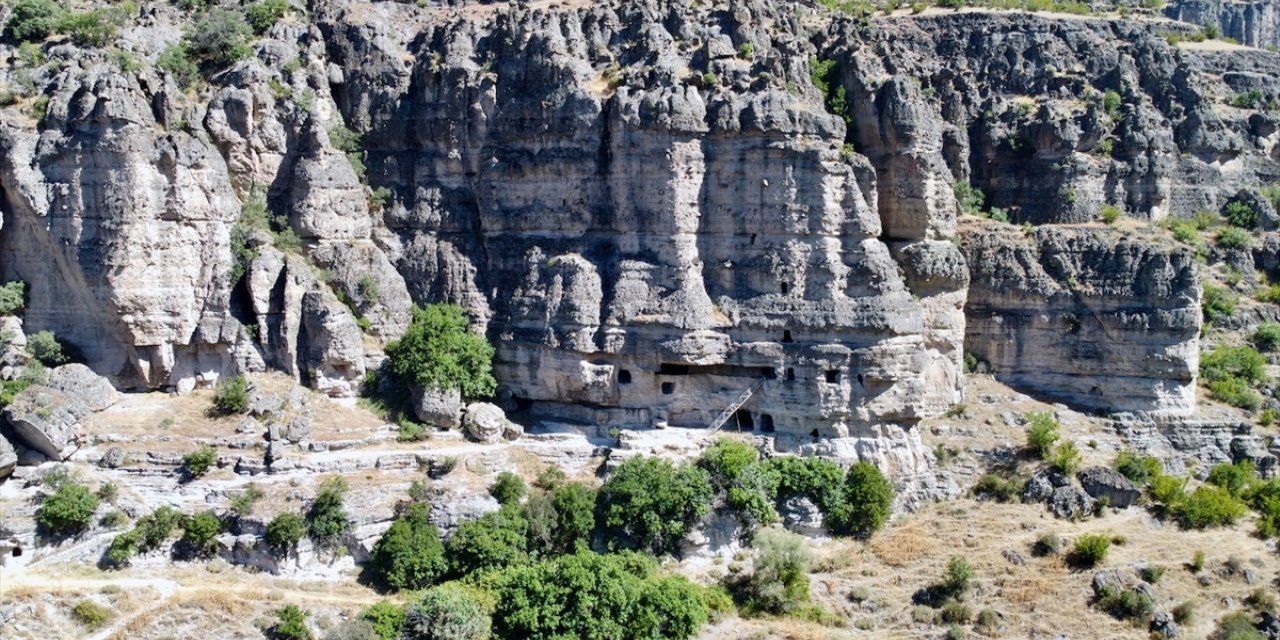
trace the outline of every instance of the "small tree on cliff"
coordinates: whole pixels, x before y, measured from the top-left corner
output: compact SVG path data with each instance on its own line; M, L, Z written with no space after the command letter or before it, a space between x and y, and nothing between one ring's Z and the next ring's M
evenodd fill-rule
M410 325L402 338L387 347L389 369L400 381L422 387L444 390L457 388L465 398L482 398L491 396L497 386L492 373L493 348L483 337L470 332L465 312L456 305L434 304L423 308L414 308Z

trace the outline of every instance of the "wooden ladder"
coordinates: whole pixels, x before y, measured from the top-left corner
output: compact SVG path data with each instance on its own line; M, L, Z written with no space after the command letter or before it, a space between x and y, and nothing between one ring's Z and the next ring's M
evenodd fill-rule
M727 407L717 416L710 426L710 431L713 433L719 430L730 417L734 415L737 410L742 407L765 382L767 378L761 377L745 390Z

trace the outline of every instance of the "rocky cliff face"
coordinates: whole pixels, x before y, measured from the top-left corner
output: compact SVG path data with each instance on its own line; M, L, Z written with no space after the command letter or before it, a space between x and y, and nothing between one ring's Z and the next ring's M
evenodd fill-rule
M960 234L964 254L974 273L966 313L966 349L1002 380L1014 386L1034 389L1072 404L1106 411L1187 414L1195 408L1195 381L1199 363L1200 285L1193 252L1185 247L1164 245L1156 240L1100 228L1043 227L1026 234L1007 225L973 224Z
M58 67L11 65L0 78L11 85L24 69L50 101L38 123L30 100L0 110L0 277L32 283L25 326L65 336L120 387L191 387L237 371L277 368L334 395L353 395L384 341L404 330L411 302L459 302L497 345L502 400L545 420L604 425L706 425L748 388L757 388L733 422L796 437L844 438L857 455L891 457L908 470L924 461L908 427L959 400L965 342L1025 386L1099 407L1186 411L1195 370L1197 281L1189 261L1141 240L1095 240L1085 231L985 232L956 245L957 183L971 183L1019 223L1080 223L1109 203L1145 220L1217 208L1280 175L1280 138L1274 113L1225 105L1224 98L1254 88L1274 99L1280 56L1260 51L1207 51L1170 45L1159 33L1178 25L986 12L880 18L862 24L797 3L761 0L723 5L664 0L437 6L313 1L308 19L277 23L245 59L192 94L150 66L124 72L102 52L54 42L43 47ZM120 40L149 64L176 35L181 16L168 6L148 9ZM1033 310L1052 318L1078 316L1080 335L1056 339ZM1053 355L1031 373L1016 355L1042 350ZM276 219L269 230L248 215L260 200ZM336 139L345 125L362 136L360 154ZM1089 351L1094 336L1116 337L1115 350ZM286 229L300 240L296 249L272 238Z
M1273 0L1260 0L1252 2L1245 2L1218 0L1181 0L1167 4L1164 14L1173 19L1199 25L1215 25L1223 35L1234 39L1245 45L1262 48L1280 47L1280 3Z

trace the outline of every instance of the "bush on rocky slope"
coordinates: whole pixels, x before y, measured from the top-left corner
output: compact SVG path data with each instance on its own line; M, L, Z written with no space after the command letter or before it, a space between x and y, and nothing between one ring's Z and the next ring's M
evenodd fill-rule
M459 389L465 398L485 398L492 395L497 385L492 373L493 348L483 337L470 332L465 312L456 305L433 304L423 308L414 307L410 325L401 339L388 345L387 350L389 370L402 382L426 388L443 389Z
M714 493L708 474L700 468L685 463L677 466L666 460L655 457L636 457L624 461L597 493L597 523L605 532L611 547L643 549L655 555L677 553L680 543L696 522L709 512Z
M395 589L423 589L434 583L445 571L447 567L439 531L428 521L429 507L424 504L414 504L394 522L373 547L369 568L379 582Z
M56 536L75 534L87 529L99 504L99 499L85 486L72 480L63 481L54 494L45 499L37 510L35 516L36 523L47 533Z

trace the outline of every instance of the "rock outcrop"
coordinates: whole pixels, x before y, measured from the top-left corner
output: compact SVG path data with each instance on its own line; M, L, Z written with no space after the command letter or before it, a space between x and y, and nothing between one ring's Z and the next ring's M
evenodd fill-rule
M1231 38L1245 45L1261 48L1271 48L1280 47L1280 3L1275 0L1236 1L1232 0L1176 0L1164 6L1164 14L1170 18L1199 26L1210 25L1217 27L1222 36Z
M1000 381L1081 406L1110 411L1186 414L1194 410L1199 357L1200 285L1193 252L1171 243L1101 228L1041 227L1029 233L1007 225L990 223L968 226L961 235L962 248L973 272L966 309L966 350L988 366Z
M73 451L78 442L80 422L92 412L78 397L39 385L33 385L18 393L4 410L3 415L18 438L28 447L53 460L62 460Z

